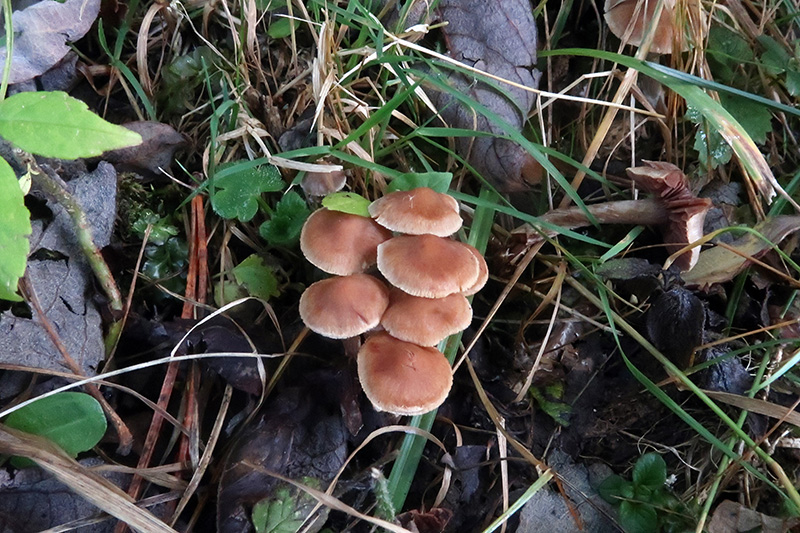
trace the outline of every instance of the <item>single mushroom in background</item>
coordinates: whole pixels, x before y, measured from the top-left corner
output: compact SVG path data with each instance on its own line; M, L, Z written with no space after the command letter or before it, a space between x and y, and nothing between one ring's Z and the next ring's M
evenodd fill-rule
M391 284L412 295L428 298L439 298L474 288L479 279L483 257L477 258L466 244L446 238L429 235L402 235L391 238L378 246L377 266L380 272Z
M368 208L371 216L382 226L395 232L413 235L430 234L442 237L450 236L460 229L462 222L457 201L450 195L437 192L427 187L421 187L406 191L398 191L390 193L372 202Z
M688 179L677 166L665 162L643 161L643 166L627 168L628 176L641 188L652 194L653 198L607 202L585 206L587 210L598 224L617 224L656 225L661 227L667 250L673 253L702 237L705 215L713 204L710 199L696 197L689 188ZM559 232L547 226L557 226L563 229L573 229L588 226L593 223L580 207L573 207L564 209L555 209L537 218L546 224L536 229L525 223L513 233L525 233L528 246L543 241L545 235L555 235ZM677 258L674 263L682 271L690 270L697 262L700 252L699 248L693 248Z
M347 276L337 276L313 283L302 293L299 304L299 310L301 318L308 328L317 333L326 337L336 339L345 339L362 334L378 326L381 319L389 303L389 292L387 287L375 277L365 274L355 274Z
M461 294L452 294L443 298L423 298L411 295L397 288L391 288L389 304L381 320L381 324L387 332L397 339L423 346L434 346L447 337L467 328L472 320L472 309L466 297Z
M366 396L377 410L384 411L399 415L416 415L425 413L439 407L446 399L452 385L452 376L450 364L443 354L434 348L421 346L399 340L386 333L377 333L369 338L359 350L357 359L358 375Z
M646 28L652 21L657 4L657 0L605 0L605 19L610 31L625 44L640 46L642 42ZM663 0L663 6L660 18L656 23L655 32L649 52L660 54L667 54L673 52L673 44L677 31L675 20L675 0Z
M705 217L712 204L710 199L696 197L691 191L685 174L676 166L665 162L643 161L644 166L628 168L626 173L638 186L656 196L661 201L668 212L667 221L661 225L666 247L670 254L674 253L702 237ZM695 247L675 258L674 264L682 271L690 270L699 260L700 247Z
M301 231L300 244L301 250L308 261L327 273L344 276L363 272L375 265L377 258L377 248L379 244L391 238L392 233L370 218L322 208L314 212L306 221Z

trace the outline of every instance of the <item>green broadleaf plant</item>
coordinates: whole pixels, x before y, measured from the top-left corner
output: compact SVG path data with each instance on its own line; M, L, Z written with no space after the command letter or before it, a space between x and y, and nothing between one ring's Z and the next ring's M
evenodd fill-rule
M88 394L75 392L64 392L40 399L11 413L4 421L7 426L32 434L44 437L56 444L72 457L95 446L104 435L107 427L106 417L98 401ZM11 463L19 467L32 465L31 461L21 458L15 458Z
M263 223L260 228L260 234L270 245L290 247L297 244L303 224L311 213L304 199L294 191L288 191L277 204L271 219Z
M65 159L74 159L97 156L106 151L140 144L142 140L139 134L120 126L109 123L90 111L85 103L62 92L22 92L0 101L0 136L22 150L41 156ZM0 248L0 299L19 301L20 297L16 293L17 283L24 273L29 248L28 237L31 231L30 216L24 205L24 197L13 171L6 161L0 163Z
M261 299L267 301L271 298L279 295L278 282L273 269L265 263L263 259L257 255L253 254L245 259L232 270L237 283L245 288L250 295Z
M368 206L371 204L369 200L355 193L349 192L338 192L327 195L322 201L322 205L328 209L356 215L360 216L369 217Z
M0 159L0 209L2 224L0 228L0 277L0 299L15 301L21 301L20 297L16 294L17 282L24 274L29 246L28 237L31 233L30 215L24 204L24 196L14 172L5 160Z
M262 165L255 167L244 166L240 169L237 168L238 162L231 165L221 166L218 171L225 170L229 171L214 178L213 185L215 192L211 195L212 205L216 213L225 219L237 219L243 222L250 221L258 211L260 194L267 192L276 192L283 189L284 183L277 168L271 165Z

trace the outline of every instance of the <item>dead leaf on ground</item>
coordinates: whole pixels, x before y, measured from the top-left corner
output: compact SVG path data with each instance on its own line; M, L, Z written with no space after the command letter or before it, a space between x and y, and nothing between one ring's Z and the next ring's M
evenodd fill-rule
M93 375L98 364L105 356L100 311L90 297L94 292L94 275L78 243L72 220L62 205L48 204L55 218L46 226L40 221L34 221L34 234L31 239L32 256L28 263L26 276L47 318L53 324L68 352L87 375ZM0 314L0 363L24 365L29 367L62 371L66 369L61 356L33 310L32 318L16 316L9 310ZM116 172L111 165L102 162L93 173L83 175L69 182L68 187L82 206L91 225L95 244L101 248L109 243L116 213Z
M103 155L103 159L115 165L119 172L134 172L146 178L151 179L159 178L166 179L164 172L169 170L176 151L186 146L187 140L170 125L154 121L136 121L123 124L124 127L138 133L142 136L143 142L137 146L112 151Z
M754 234L748 233L734 241L729 245L734 251L719 245L701 252L698 262L693 269L683 274L683 279L687 286L706 288L715 283L723 283L731 280L750 262L748 258L758 258L770 250L773 243L777 244L790 234L800 229L800 216L778 216L758 224L754 229L766 238L766 241Z
M441 0L438 4L438 18L447 23L443 30L450 57L479 70L526 87L537 88L540 74L535 70L537 55L537 32L531 4L528 0ZM492 137L456 137L456 150L483 176L502 189L509 190L525 188L525 179L535 166L535 161L521 146L509 140ZM535 101L535 95L529 91L500 82L494 82L499 90L484 82L456 72L447 72L447 81L453 88L486 107L520 132ZM443 119L450 127L489 132L504 135L503 130L484 116L461 104L450 93L434 92L432 98Z
M800 524L800 520L793 518L785 520L763 514L748 508L736 502L725 500L717 506L708 525L708 533L744 533L752 531L758 531L762 533L782 533L792 530Z
M58 63L71 49L66 43L76 41L87 33L92 26L99 12L101 0L66 0L62 2L45 0L13 13L14 43L11 69L9 76L9 83L19 83L40 75ZM4 47L0 52L0 65L4 65L6 52Z

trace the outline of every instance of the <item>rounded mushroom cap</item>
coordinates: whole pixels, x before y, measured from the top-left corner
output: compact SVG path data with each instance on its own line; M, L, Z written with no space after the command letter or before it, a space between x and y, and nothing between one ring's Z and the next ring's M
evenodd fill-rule
M380 225L393 231L412 235L431 234L443 237L451 235L461 227L462 222L457 201L449 195L437 192L427 187L421 187L408 191L397 191L386 195L373 202L369 207L369 213Z
M439 298L471 288L477 282L480 272L480 267L476 258L468 246L460 242L432 235L404 235L394 237L378 246L377 264L379 270L391 284L412 295L428 298Z
M606 0L604 17L611 32L626 44L640 46L647 26L653 18L654 12L657 4L656 0ZM660 54L672 53L673 43L675 32L675 0L665 0L652 43L649 52Z
M359 350L357 358L358 376L367 397L376 409L400 415L412 415L423 414L436 408L444 402L452 385L452 371L449 363L442 353L434 348L420 346L399 340L386 333L379 333L370 337Z
M301 318L308 328L321 335L335 339L349 338L363 333L377 326L389 303L389 292L387 287L375 277L365 274L354 274L349 276L335 277L316 282L307 288L300 297L299 310Z
M434 346L443 339L467 328L472 321L472 309L466 297L460 294L452 294L446 297L433 299L413 296L393 287L390 291L390 302L381 320L381 324L387 332L397 339L425 346Z
M322 208L313 213L306 221L301 231L300 246L303 253L309 262L327 273L338 275L347 275L363 272L376 263L377 246L393 236L390 231L382 227L369 218Z
M478 277L473 285L461 292L465 296L470 296L480 291L484 286L488 280L489 274L488 266L482 254L473 246L465 244L476 259L478 261L479 271Z

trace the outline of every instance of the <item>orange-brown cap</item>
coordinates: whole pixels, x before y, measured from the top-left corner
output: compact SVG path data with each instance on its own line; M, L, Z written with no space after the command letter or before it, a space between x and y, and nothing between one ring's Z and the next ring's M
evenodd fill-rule
M299 308L300 316L308 328L319 334L330 338L341 339L359 335L377 326L389 303L389 292L387 287L375 277L365 274L355 274L347 276L338 276L319 281L308 287L300 297Z
M478 261L479 271L478 277L474 284L461 292L465 296L469 296L475 294L481 290L488 280L489 274L488 266L482 254L473 246L465 244L476 259Z
M644 34L647 27L653 19L654 12L657 4L657 0L606 0L605 7L605 19L611 32L626 44L637 46L641 45ZM650 52L661 54L671 53L676 32L675 23L675 0L664 0L662 12L656 27L654 37L650 48Z
M390 293L390 302L381 320L381 324L387 332L398 339L424 346L434 346L445 338L467 328L472 321L472 309L466 297L461 294L452 294L443 298L423 298L410 295L396 288L391 288Z
M427 187L421 187L406 191L397 191L386 195L373 202L369 207L369 213L379 224L393 231L412 235L431 234L443 237L451 235L461 227L462 222L457 201L449 195L437 192Z
M468 246L460 242L432 235L404 235L394 237L379 245L377 259L378 269L391 284L412 295L428 298L440 298L472 288L478 279L480 272L480 267L476 258Z
M363 272L376 263L377 246L391 237L391 232L377 224L370 218L322 208L313 213L306 221L301 231L300 244L302 252L308 261L327 273L338 275L346 275Z
M367 397L376 409L400 415L416 415L425 413L438 407L444 402L452 385L452 376L450 364L441 352L433 348L420 346L399 340L384 332L371 336L360 349L357 356L358 376Z

